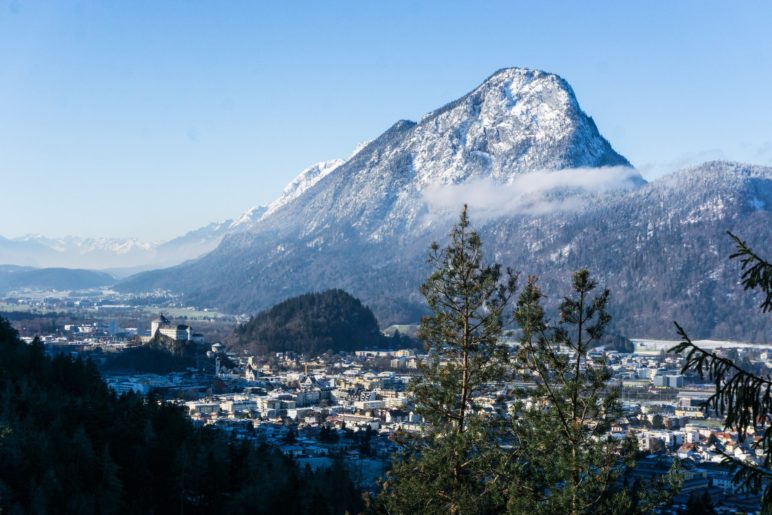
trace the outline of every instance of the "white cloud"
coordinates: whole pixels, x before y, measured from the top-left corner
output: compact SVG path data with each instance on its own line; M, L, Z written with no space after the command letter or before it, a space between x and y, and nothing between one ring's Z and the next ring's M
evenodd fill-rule
M433 184L423 190L422 195L429 209L429 216L434 217L458 213L464 204L467 204L477 220L482 221L512 214L541 214L555 211L576 210L587 200L581 194L609 192L610 191L630 189L641 183L641 175L634 169L623 167L594 168L567 169L556 171L539 171L518 175L510 182L502 184L490 178L475 179L459 184Z

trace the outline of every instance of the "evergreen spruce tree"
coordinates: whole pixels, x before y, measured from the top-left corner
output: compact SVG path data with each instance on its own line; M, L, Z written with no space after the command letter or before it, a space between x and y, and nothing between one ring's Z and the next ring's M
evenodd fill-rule
M621 487L625 470L634 465L634 451L637 446L630 441L612 439L608 435L612 425L621 415L617 391L609 386L611 373L601 355L590 355L590 349L599 343L610 318L607 309L609 290L594 294L597 284L585 268L572 275L572 295L564 298L559 307L560 320L556 323L548 319L542 306L543 296L535 278L530 278L518 299L514 317L522 331L516 362L523 382L532 386L521 390L522 400L516 404L512 419L513 456L508 506L509 513L564 513L568 514L649 512L655 505L667 502L678 485L674 476L672 485L660 484L651 491L636 498Z
M497 264L485 264L479 235L471 229L465 205L458 224L452 229L449 246L441 249L435 242L432 246L429 261L434 269L421 289L431 311L422 321L419 334L428 354L428 361L420 366L422 374L411 386L416 412L422 416L426 424L423 436L406 441L405 453L395 463L387 479L380 499L382 510L391 513L496 513L502 510L502 497L495 495L503 482L494 469L502 454L498 441L505 411L485 413L478 402L487 385L505 380L507 372L507 348L500 341L506 308L516 289L516 275Z
M701 348L693 343L686 331L676 322L676 329L682 341L669 352L684 354L687 360L681 369L683 373L690 371L714 381L716 391L706 402L706 406L725 417L724 424L726 428L737 432L741 441L753 433L759 437L753 444L753 448L762 451L763 459L761 465L739 460L724 452L725 462L732 465L735 471L735 481L755 491L763 490L762 503L764 513L772 513L772 490L768 486L772 476L772 424L770 420L772 413L772 378L751 373L744 367L732 360ZM741 282L745 290L760 290L763 299L760 308L762 315L772 312L772 264L758 254L744 241L730 232L729 236L734 240L736 249L729 259L739 259L742 273Z
M542 295L535 278L530 278L518 300L515 317L522 331L517 359L522 371L524 380L536 384L534 389L523 393L529 403L519 405L512 425L518 442L517 453L524 470L523 480L513 482L509 508L515 512L571 513L576 514L591 511L604 497L604 493L613 479L617 461L616 444L604 436L619 413L615 393L605 391L610 374L602 362L593 363L588 354L591 344L598 341L610 318L606 311L609 293L607 289L596 297L591 296L596 285L585 269L573 276L574 298L566 297L561 306L561 323L553 324L547 319L542 303Z

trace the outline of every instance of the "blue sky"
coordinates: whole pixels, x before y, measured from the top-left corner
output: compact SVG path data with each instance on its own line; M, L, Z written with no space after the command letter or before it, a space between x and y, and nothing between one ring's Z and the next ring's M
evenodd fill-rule
M495 70L507 66L534 67L560 74L572 84L580 103L611 143L650 179L683 166L717 158L772 165L772 2L647 1L635 2L492 2L417 1L353 2L55 1L0 0L0 183L5 193L0 208L0 236L13 237L26 234L133 237L151 240L168 239L196 227L235 216L251 206L271 201L301 169L318 161L347 156L359 142L374 138L398 119L415 119L472 89Z

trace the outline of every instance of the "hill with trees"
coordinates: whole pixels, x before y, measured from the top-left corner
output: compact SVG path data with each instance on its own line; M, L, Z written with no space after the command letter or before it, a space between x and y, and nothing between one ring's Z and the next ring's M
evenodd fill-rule
M9 265L0 265L0 292L4 292L26 288L48 290L74 290L104 287L112 284L116 281L110 274L103 272L81 269L53 268L44 268L40 269Z
M329 351L341 351L348 352L365 348L378 348L395 345L402 346L413 341L405 337L388 338L382 335L377 321L371 310L360 301L343 290L335 289L317 293L309 293L288 299L252 317L248 322L237 327L231 345L252 354L289 351L308 354L319 354Z
M119 352L107 354L105 362L102 366L103 370L118 371L127 371L143 373L154 373L163 374L175 371L182 371L189 367L194 367L202 361L201 357L206 351L206 347L186 342L179 342L158 332L150 342L138 347L131 347Z

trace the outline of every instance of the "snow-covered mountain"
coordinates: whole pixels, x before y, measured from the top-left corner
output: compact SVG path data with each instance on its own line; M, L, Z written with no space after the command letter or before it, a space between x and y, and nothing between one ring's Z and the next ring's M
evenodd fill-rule
M760 296L743 290L739 282L741 271L739 262L728 260L735 247L726 232L730 231L745 239L762 256L772 256L772 168L727 162L709 162L679 171L638 188L589 195L573 210L560 210L536 216L520 215L501 217L481 225L480 232L489 252L526 273L539 275L546 292L565 292L568 271L586 267L611 289L616 326L629 336L675 339L673 321L678 321L695 337L772 343L772 328L767 317L759 315Z
M252 228L259 233L267 227L296 230L299 224L303 236L329 225L349 224L360 236L375 240L387 238L426 222L422 217L424 205L420 201L426 188L487 178L502 184L514 181L518 175L532 171L587 167L630 167L629 162L617 153L599 133L592 119L582 112L570 86L558 76L535 70L511 68L498 71L477 88L460 99L426 115L419 123L401 120L375 140L365 146L344 163L338 161L328 162L326 167L315 166L303 172ZM249 245L249 236L241 239ZM635 182L644 182L636 175Z
M431 240L443 242L462 205L467 202L490 256L527 274L539 274L549 295L557 299L571 271L586 265L613 289L618 325L631 336L669 337L670 320L695 321L695 335L769 340L769 330L746 323L738 332L729 315L750 317L753 299L738 292L736 266L726 261L730 245L723 232L730 229L768 246L772 238L772 170L729 163L709 163L648 184L601 135L592 119L582 111L570 86L559 76L536 70L509 68L495 73L469 94L423 117L419 123L401 120L344 162L306 170L260 218L229 230L213 253L161 273L144 273L123 282L123 289L169 288L185 294L190 302L250 313L297 293L340 287L369 303L383 324L415 321L422 308L418 287L427 274L425 256Z

